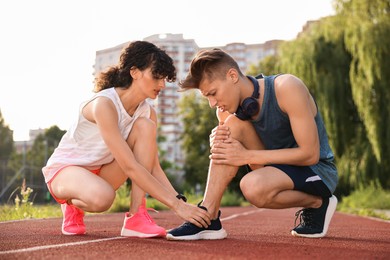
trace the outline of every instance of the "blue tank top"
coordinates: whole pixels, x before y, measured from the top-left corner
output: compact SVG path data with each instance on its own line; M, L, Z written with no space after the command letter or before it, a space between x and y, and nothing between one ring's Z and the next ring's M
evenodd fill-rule
M257 133L261 139L267 150L281 149L286 148L294 148L298 146L292 132L289 117L280 108L277 102L274 87L274 80L278 75L264 76L264 96L260 114L257 119L251 121ZM309 166L322 180L327 186L332 193L335 191L338 180L337 170L334 163L334 155L329 145L327 133L320 113L317 106L317 114L315 117L315 121L317 126L320 145L320 159L317 164Z

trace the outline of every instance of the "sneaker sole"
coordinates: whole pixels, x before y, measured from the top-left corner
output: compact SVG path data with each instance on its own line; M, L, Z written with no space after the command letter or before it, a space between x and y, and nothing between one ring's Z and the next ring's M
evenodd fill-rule
M315 238L319 238L324 237L327 233L330 222L335 211L337 206L338 200L336 199L338 198L333 195L330 199L329 197L329 204L326 212L324 224L323 232L314 234L300 234L293 230L291 232L292 235L298 237Z
M63 229L62 228L62 233L63 235L67 235L71 236L74 235L72 236L77 235L82 235L86 234L86 231L77 233L74 233L68 232Z
M125 237L129 237L146 238L159 237L163 237L166 235L160 233L150 234L139 232L132 230L122 229L121 232L121 236Z
M167 240L181 240L185 241L192 240L216 240L223 239L227 237L227 233L226 232L223 228L217 231L213 231L205 230L193 235L181 236L173 236L172 234L168 233L166 236Z

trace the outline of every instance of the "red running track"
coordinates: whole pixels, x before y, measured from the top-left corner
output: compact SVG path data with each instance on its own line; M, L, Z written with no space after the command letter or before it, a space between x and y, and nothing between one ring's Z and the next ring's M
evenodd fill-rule
M290 230L294 225L294 214L297 209L275 210L258 209L253 207L227 207L222 209L222 223L228 234L228 238L223 240L205 241L168 241L163 238L146 239L126 238L120 237L120 231L124 217L124 213L86 215L85 220L87 228L87 234L83 236L62 236L60 229L62 220L58 218L5 222L0 222L0 259L203 259L342 259L390 259L390 222L344 214L336 212L331 223L327 237L319 239L299 238L291 236ZM163 211L159 213L150 213L158 224L169 229L179 225L183 222L171 211Z

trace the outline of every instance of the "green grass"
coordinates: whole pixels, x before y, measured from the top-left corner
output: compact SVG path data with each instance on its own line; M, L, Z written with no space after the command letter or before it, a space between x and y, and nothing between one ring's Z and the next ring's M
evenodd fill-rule
M343 197L338 205L337 210L343 212L364 216L367 216L390 220L390 216L379 210L390 210L390 191L382 189L380 186L373 184L366 188L356 190L347 197ZM0 205L0 221L4 221L26 219L32 219L56 217L62 217L60 206L57 204L35 205L29 200L34 191L23 184L20 189L20 193L14 196L12 204ZM129 210L129 189L125 184L118 189L116 199L108 212L124 212ZM226 191L221 202L221 206L246 206L250 204L241 197L243 196L231 191ZM160 202L153 198L147 198L147 207L159 210L168 210L169 208ZM197 195L193 192L187 192L184 194L187 198L189 203L196 205L202 200L203 195Z
M54 217L58 217L62 216L61 210L59 205L34 205L31 200L31 196L33 193L33 189L27 187L24 179L22 185L19 189L20 190L13 199L14 204L8 204L0 206L0 221L17 220L24 219L41 218Z
M343 212L362 216L366 216L375 217L387 220L390 220L389 215L384 213L385 210L390 210L390 191L385 190L376 184L372 183L369 187L363 188L356 190L346 197L343 197L336 210Z
M57 204L37 205L32 206L29 208L22 208L16 209L14 205L10 205L0 205L0 222L13 220L30 219L48 218L53 217L62 217L61 207Z

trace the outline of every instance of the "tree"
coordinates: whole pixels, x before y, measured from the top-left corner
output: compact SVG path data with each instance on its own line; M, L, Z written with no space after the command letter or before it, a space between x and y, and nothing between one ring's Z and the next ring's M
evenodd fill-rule
M390 77L389 70L390 30L389 2L381 0L370 1L358 0L350 1L337 1L338 15L325 18L313 24L298 38L281 46L279 64L284 72L294 74L302 78L316 98L319 107L323 115L329 135L330 142L336 154L336 160L340 175L340 182L339 189L343 192L362 186L367 186L372 181L379 180L384 187L390 187L389 168L389 160L384 159L390 150L390 133L388 129L390 110L388 104L390 100Z
M184 169L185 173L184 175L187 186L193 187L197 184L201 184L204 188L206 182L209 164L209 155L210 153L209 138L211 131L218 123L216 116L216 109L210 109L207 99L201 97L194 90L191 93L185 93L185 94L179 103L179 112L182 118L183 126L183 133L181 137L183 145L183 150L185 153L185 164Z
M27 161L29 162L29 166L37 170L40 175L42 174L41 169L45 165L47 160L51 155L54 151L58 144L60 140L66 131L62 130L57 126L51 126L50 128L46 129L44 133L37 136L32 146L27 154Z
M1 112L0 110L0 195L0 199L3 200L7 194L3 194L6 190L9 180L8 176L13 176L14 172L8 168L8 163L14 150L13 133L11 129L6 124Z
M296 75L303 80L315 98L320 111L324 120L327 130L330 144L334 152L342 181L338 188L342 187L343 193L347 193L350 188L350 183L354 186L358 184L355 180L363 178L355 178L365 170L350 166L348 162L357 162L358 158L352 159L353 151L358 151L362 153L362 147L357 147L356 140L362 140L365 135L365 129L358 115L352 96L350 82L348 77L351 57L344 45L344 33L340 21L337 17L329 17L311 25L308 30L295 40L282 45L280 51L281 55L280 62L283 71Z
M174 162L170 161L166 158L167 151L162 149L161 146L162 143L166 142L166 137L162 134L161 127L158 127L157 132L157 138L159 161L161 167L164 172L167 176L173 187L177 190L178 190L181 183L180 182L177 177L177 173L176 175L175 173L178 168Z
M386 174L388 179L390 168L389 154L390 150L390 133L388 126L390 119L390 69L390 2L387 0L361 0L345 1L337 0L339 15L345 19L345 44L352 57L350 76L353 97L362 121L366 128L368 138L376 159L388 172L382 173L378 176L383 182ZM390 180L387 180L387 186L390 187Z
M42 172L42 168L46 163L47 160L51 155L54 151L63 135L66 131L62 130L57 126L53 126L45 130L45 134L41 134L37 136L32 145L27 151L26 155L17 153L16 152L12 153L11 159L9 160L8 167L16 172L20 170L24 165L22 178L26 178L26 182L28 186L34 189L34 193L36 197L34 198L36 202L41 202L47 200L47 191ZM18 183L22 182L18 178Z
M250 65L247 74L254 76L256 76L261 73L265 75L271 75L281 73L281 72L279 68L279 56L277 55L271 55L264 57L264 59L260 60L258 64L256 65Z
M11 129L6 124L0 109L0 162L7 162L10 156L14 149L13 133Z

